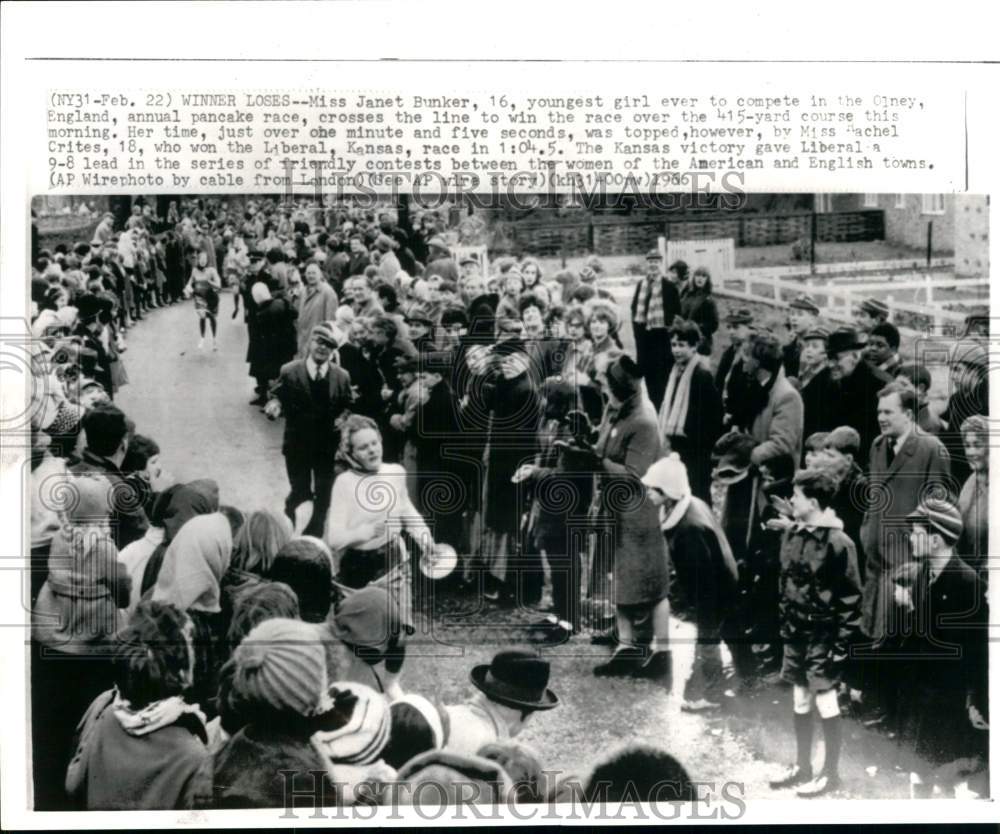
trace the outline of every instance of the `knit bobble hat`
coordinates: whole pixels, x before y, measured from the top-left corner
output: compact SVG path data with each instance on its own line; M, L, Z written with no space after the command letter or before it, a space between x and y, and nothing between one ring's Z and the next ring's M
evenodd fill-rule
M669 498L673 500L679 500L691 494L686 467L676 452L673 453L654 462L642 478L642 483L648 487L658 488Z
M314 626L295 620L278 618L265 621L254 628L234 652L235 668L233 690L248 702L267 705L279 712L309 717L326 709L328 705L325 651L318 632Z

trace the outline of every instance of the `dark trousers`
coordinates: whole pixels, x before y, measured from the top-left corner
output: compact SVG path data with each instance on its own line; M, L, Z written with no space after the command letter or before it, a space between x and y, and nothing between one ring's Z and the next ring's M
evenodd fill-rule
M298 450L285 453L286 468L291 490L286 500L285 511L294 524L296 507L310 499L313 503L312 517L302 534L322 538L329 506L334 476L334 458L332 454Z
M558 618L571 624L574 630L579 630L581 623L581 556L577 551L567 552L567 543L564 541L544 543L546 559L549 565L551 580L553 604L553 611Z
M635 336L637 363L643 374L650 400L658 412L665 394L668 377L673 364L673 359L670 347L669 331L665 329L647 330L644 325L634 323L633 327Z

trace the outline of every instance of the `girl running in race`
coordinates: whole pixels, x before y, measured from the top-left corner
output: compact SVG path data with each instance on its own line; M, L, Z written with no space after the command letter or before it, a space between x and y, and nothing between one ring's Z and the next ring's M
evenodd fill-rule
M199 350L203 348L207 319L210 325L212 338L212 349L217 350L216 336L217 330L217 318L219 303L219 292L222 286L220 277L216 269L207 265L208 261L206 252L202 251L198 253L196 265L192 270L191 276L185 288L185 296L190 297L193 293L195 300L195 309L199 319L200 338L198 345Z

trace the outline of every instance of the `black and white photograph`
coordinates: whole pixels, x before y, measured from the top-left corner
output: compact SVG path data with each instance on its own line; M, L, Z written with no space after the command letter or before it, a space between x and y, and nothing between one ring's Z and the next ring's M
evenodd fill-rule
M555 825L997 824L996 734L990 732L998 654L990 524L997 355L992 275L998 191L995 14L961 0L944 9L897 9L847 0L827 9L781 0L765 9L725 0L706 6L436 0L89 2L7 0L0 9L0 426L0 826L7 830Z
M987 560L988 550L988 197L946 194L770 193L741 195L740 206L680 195L671 211L628 200L595 205L542 193L497 204L470 194L430 207L406 195L317 200L297 194L41 196L31 201L32 418L31 431L31 762L36 810L248 809L309 805L692 800L698 784L714 786L723 807L761 798L988 798Z

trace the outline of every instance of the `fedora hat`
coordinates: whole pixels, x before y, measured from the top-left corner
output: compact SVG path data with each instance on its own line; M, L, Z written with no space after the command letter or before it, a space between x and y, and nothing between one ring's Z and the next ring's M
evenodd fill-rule
M470 674L471 682L489 698L499 703L519 709L544 710L556 707L560 700L548 687L550 672L550 664L535 652L527 649L513 649L499 652L494 656L490 664L479 665L473 668Z
M829 356L834 357L841 352L850 350L861 349L865 347L865 343L859 336L857 330L851 327L841 327L832 332L828 338L828 347L827 351Z

